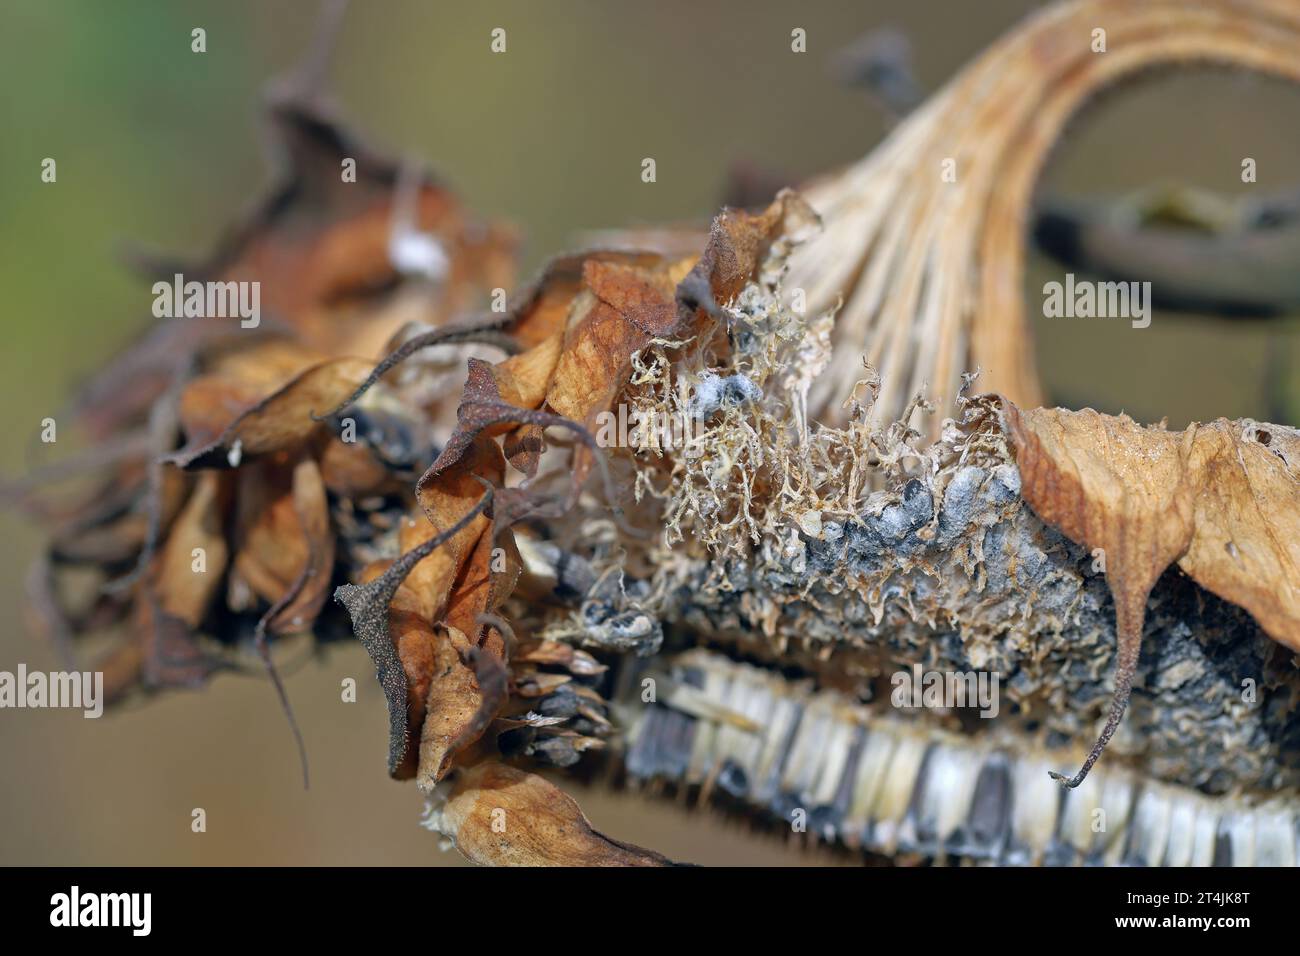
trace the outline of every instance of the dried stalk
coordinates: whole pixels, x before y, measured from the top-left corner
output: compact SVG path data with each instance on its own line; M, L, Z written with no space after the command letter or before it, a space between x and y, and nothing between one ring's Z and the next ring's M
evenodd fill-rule
M827 225L822 236L800 249L793 261L787 288L804 288L812 313L844 303L835 324L833 363L810 395L810 414L825 421L844 421L837 407L846 384L857 375L862 355L883 373L877 421L899 419L913 394L924 388L951 409L965 370L982 369L982 384L1026 406L1041 404L1042 395L1023 298L1026 223L1034 185L1063 128L1083 102L1107 86L1149 68L1206 61L1300 80L1300 8L1286 0L1210 0L1192 7L1178 0L1084 0L1046 8L994 45L900 125L881 146L845 172L806 188L805 195ZM1092 52L1093 30L1106 31L1106 52ZM955 160L955 182L943 181L944 161Z

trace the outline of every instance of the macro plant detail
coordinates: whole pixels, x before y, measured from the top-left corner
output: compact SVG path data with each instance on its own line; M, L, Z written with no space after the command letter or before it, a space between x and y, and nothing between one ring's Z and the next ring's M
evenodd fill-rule
M149 332L84 386L71 411L91 450L13 484L6 495L50 527L48 553L31 575L32 609L70 667L105 633L113 643L96 661L108 700L204 684L258 656L299 734L273 651L290 638L363 644L387 702L386 771L429 799L423 823L477 864L668 866L676 861L595 830L561 785L566 770L617 785L685 793L883 861L1294 865L1300 852L1300 429L1227 418L1178 430L1094 411L1045 407L1021 287L1036 182L1067 121L1087 98L1139 70L1208 60L1299 80L1300 10L1282 0L1213 0L1200 4L1072 0L1030 17L912 112L862 161L744 208L723 208L705 226L605 233L603 246L556 257L512 294L519 236L507 224L481 221L433 173L364 144L319 93L342 7L332 3L303 67L270 89L264 115L276 141L277 185L202 263L143 257L135 265L168 303ZM653 427L610 441L610 419L690 424L669 442ZM917 687L890 704L901 672Z

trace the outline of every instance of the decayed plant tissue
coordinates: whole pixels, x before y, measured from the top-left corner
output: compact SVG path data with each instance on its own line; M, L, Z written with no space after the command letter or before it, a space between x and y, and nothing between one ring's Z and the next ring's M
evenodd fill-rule
M678 862L593 829L555 770L695 797L881 861L1295 865L1300 836L1300 431L1284 424L1222 419L1177 430L1119 415L1044 406L1022 301L1025 220L1040 167L1068 116L1094 89L1147 66L1205 58L1294 77L1300 15L1286 2L1132 3L1079 0L1039 11L910 113L863 162L753 206L718 210L707 229L629 230L602 248L557 257L506 301L518 238L508 226L479 221L440 180L369 148L301 85L280 89L268 102L282 161L280 184L207 261L182 268L148 262L174 312L260 281L261 297L221 320L163 321L83 388L76 410L103 480L83 499L50 511L50 551L32 579L35 609L71 660L86 636L116 627L116 643L99 662L108 699L208 682L251 640L280 689L272 649L290 634L363 643L388 704L387 770L428 797L424 825L477 864L662 865ZM1086 38L1105 21L1112 53L1098 58ZM961 189L944 178L941 159L954 156ZM1269 27L1223 32L1222 18ZM433 275L438 296L413 291Z

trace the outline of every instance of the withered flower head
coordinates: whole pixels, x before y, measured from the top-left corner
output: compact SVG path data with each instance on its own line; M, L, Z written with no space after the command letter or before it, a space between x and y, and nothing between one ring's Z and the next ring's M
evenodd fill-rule
M1024 216L1041 163L1068 115L1095 88L1146 64L1206 56L1293 76L1300 20L1282 0L1215 0L1193 15L1177 4L1080 0L1043 11L976 61L858 165L753 211L722 210L704 236L678 235L655 252L594 250L555 259L502 310L474 311L511 281L513 233L474 221L441 182L362 147L318 106L282 94L268 106L283 165L275 188L205 264L159 268L152 277L260 283L267 321L252 329L221 318L164 322L87 387L73 410L100 450L85 459L109 474L72 505L25 495L56 527L35 581L36 604L63 642L110 630L117 642L101 662L111 694L201 684L254 648L275 678L271 647L289 635L359 639L372 659L389 708L387 771L430 796L428 823L477 863L663 865L667 859L596 833L573 801L533 771L578 764L588 752L617 751L626 775L729 796L768 814L810 816L818 836L883 853L1012 861L1107 858L1128 852L1180 863L1216 858L1218 827L1250 826L1252 859L1293 861L1299 771L1290 701L1300 692L1300 432L1285 426L1222 420L1176 432L1094 412L1043 408L1020 298ZM952 714L908 722L869 708L900 668L1006 675L1006 713L978 732ZM1130 835L1084 836L1087 799L1118 807ZM1245 676L1283 703L1247 711L1233 696ZM1100 58L1079 42L1104 13L1115 54ZM1078 759L1065 799L1047 769ZM1138 827L1178 812L1153 849ZM1244 16L1270 25L1250 34L1224 26ZM65 581L72 568L92 571L90 588ZM1158 658L1143 689L1140 650ZM1119 753L1087 776L1108 743Z

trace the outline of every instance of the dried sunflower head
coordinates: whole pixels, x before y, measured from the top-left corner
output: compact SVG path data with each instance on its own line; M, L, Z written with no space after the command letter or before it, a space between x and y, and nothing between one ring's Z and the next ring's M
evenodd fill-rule
M1297 534L1274 534L1300 506L1294 429L1223 422L1178 433L1095 414L1032 409L1039 391L1020 304L1019 222L1044 153L1069 111L1093 88L1145 63L1207 53L1286 74L1297 24L1290 9L1260 0L1245 7L1274 26L1257 43L1221 33L1227 3L1175 21L1174 39L1156 29L1168 15L1095 0L1046 10L976 63L858 166L753 212L724 210L690 252L590 251L557 259L506 304L514 240L508 229L474 222L442 185L365 150L324 114L290 97L270 106L285 158L281 184L206 264L163 269L160 296L253 283L266 314L247 324L211 316L167 322L89 386L76 411L90 436L108 442L109 477L59 518L38 596L54 629L70 638L117 627L119 641L103 662L111 693L201 683L252 646L270 666L272 644L287 635L356 636L373 660L389 708L388 771L434 797L427 822L478 862L664 864L664 858L597 834L574 804L528 768L570 765L615 743L631 775L720 790L783 816L815 809L818 833L894 853L905 846L1011 861L1044 856L1041 819L1019 820L995 840L936 802L947 781L979 811L1018 779L1041 805L1048 761L1080 759L1100 717L1107 717L1076 786L1116 731L1137 675L1142 639L1172 661L1135 706L1142 732L1118 741L1125 769L1106 779L1131 796L1133 766L1149 766L1180 807L1212 795L1214 819L1291 820L1300 770L1288 745L1295 725L1282 705L1241 714L1229 690L1245 671L1283 702L1300 689L1287 649L1297 649ZM863 707L900 666L1005 675L1010 705L995 730L973 734L958 715L903 725ZM1105 11L1111 32L1143 52L1094 61L1067 44L1046 74L1040 58ZM699 642L806 676L796 684L684 648ZM1003 397L973 394L974 367L983 366ZM1221 600L1165 575L1174 562ZM95 575L78 593L61 573L74 565ZM1026 755L1013 772L1005 750L1023 744ZM1214 727L1188 741L1188 722Z

